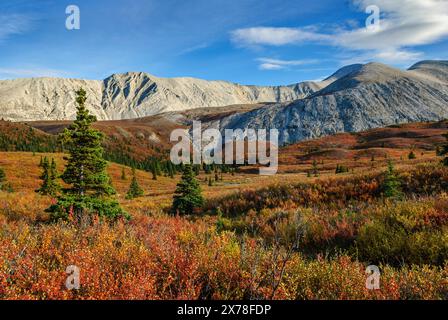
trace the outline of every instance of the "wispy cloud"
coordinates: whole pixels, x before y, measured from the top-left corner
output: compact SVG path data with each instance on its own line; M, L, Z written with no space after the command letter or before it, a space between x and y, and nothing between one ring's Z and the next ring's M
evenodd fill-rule
M232 41L237 44L245 46L264 45L283 46L281 45L304 43L304 42L329 40L329 36L311 31L304 28L301 29L297 28L281 28L259 27L253 27L255 28L237 29L231 33Z
M183 55L187 54L200 50L207 48L210 45L207 43L202 43L191 47L189 47L185 49L180 51L178 55Z
M0 68L0 79L23 78L49 77L66 77L70 75L70 74L64 71L51 69L39 68L28 68L24 69L8 68Z
M30 29L32 20L29 16L18 14L0 14L0 41L4 40L8 38L13 35L21 34L25 32Z
M260 63L259 68L262 70L279 70L288 68L294 66L300 66L319 63L319 60L314 59L296 60L285 60L266 58L260 58L256 60Z
M402 63L410 61L422 56L422 53L408 48L430 44L443 39L448 36L448 0L442 0L354 0L353 3L363 12L368 5L377 5L381 12L381 18L379 28L371 29L355 26L350 29L345 27L337 28L332 32L324 32L317 26L310 26L302 28L278 28L258 27L234 30L231 35L232 41L239 46L276 46L306 44L310 43L327 45L344 49L358 55L363 59L367 57L392 63Z

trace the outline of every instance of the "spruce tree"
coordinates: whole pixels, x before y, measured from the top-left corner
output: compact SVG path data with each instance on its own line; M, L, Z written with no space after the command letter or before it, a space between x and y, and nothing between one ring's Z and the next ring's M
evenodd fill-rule
M349 172L349 168L343 165L339 165L339 163L336 168L336 169L335 173L338 174L345 173Z
M42 195L56 196L60 189L60 187L57 181L58 176L54 159L52 159L51 164L46 156L42 162L42 173L40 176L42 183L40 188L35 191Z
M169 176L170 178L174 178L174 170L173 166L171 162L169 162L168 168Z
M196 176L198 176L200 173L200 165L194 165L193 170Z
M151 166L152 178L152 180L157 180L157 170L154 164Z
M55 195L59 190L60 192L60 188L61 188L57 180L59 176L58 172L57 171L57 166L55 161L53 157L50 165L49 167L49 171L50 177L52 184L52 186L51 186L54 193Z
M185 165L184 168L181 180L177 185L173 199L172 212L180 214L193 214L195 209L203 206L204 202L201 189L193 171L191 165Z
M442 162L445 165L443 166L448 166L448 142L447 143L443 145L440 151L440 155L442 156L446 156ZM448 134L445 134L444 137L448 140Z
M312 170L316 178L317 176L318 178L319 172L317 162L316 160L313 160L312 166Z
M2 190L7 179L6 180L6 175L4 169L0 167L0 190Z
M383 186L384 196L387 198L395 198L397 199L402 197L403 196L401 188L401 183L395 171L392 161L388 161L388 169L385 175L385 178Z
M154 159L154 164L156 175L160 176L162 173L161 167L160 165L160 161L158 159Z
M47 187L49 183L50 178L49 171L49 165L48 158L46 157L44 157L41 162L40 165L41 169L42 167L42 172L40 176L39 177L42 181L42 183L39 189L35 190L36 192L42 194L42 195L46 195L50 194L47 191Z
M121 176L121 180L126 180L126 174L124 166L122 169Z
M126 199L134 199L134 198L142 196L144 193L142 189L140 187L136 178L135 168L132 168L132 172L133 176L132 179L128 192L126 196Z
M57 203L46 210L51 213L52 220L67 219L72 212L76 219L86 221L90 220L92 215L113 219L124 217L129 217L112 197L116 193L111 185L109 176L106 171L107 163L103 158L103 149L101 145L103 138L103 134L96 129L92 128L92 124L96 121L96 117L90 114L85 105L86 99L86 92L82 89L76 92L77 96L76 101L78 105L76 119L70 127L64 130L60 137L61 141L69 154L64 172L61 177L68 186L57 199Z

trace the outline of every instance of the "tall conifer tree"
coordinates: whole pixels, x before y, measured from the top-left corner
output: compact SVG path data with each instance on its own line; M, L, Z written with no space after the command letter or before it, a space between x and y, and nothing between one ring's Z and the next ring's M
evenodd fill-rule
M60 138L69 153L65 170L61 177L69 187L63 190L62 195L58 197L57 204L51 206L48 210L51 214L53 220L66 219L71 211L79 219L83 218L87 219L93 214L103 217L115 219L123 216L128 217L127 213L124 212L119 205L112 197L116 193L111 185L109 176L106 171L107 163L103 158L103 149L101 145L103 138L103 134L91 126L96 121L96 117L90 114L85 105L86 99L86 91L82 89L76 92L77 112L76 120L69 128L65 129Z

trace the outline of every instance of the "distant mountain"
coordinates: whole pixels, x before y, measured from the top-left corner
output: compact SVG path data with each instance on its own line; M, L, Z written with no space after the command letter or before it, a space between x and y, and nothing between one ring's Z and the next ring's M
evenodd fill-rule
M321 82L323 88L330 84L337 80L342 78L350 74L351 73L359 71L363 66L362 64L352 64L354 65L350 65L343 67L327 78L325 79Z
M206 127L216 127L220 130L242 128L275 128L280 130L280 143L285 144L318 137L344 132L358 132L389 125L412 122L444 120L448 118L448 61L423 61L404 71L377 63L352 66L338 75L336 80L305 98L292 102L267 105L257 109L242 113L235 113L209 122Z
M215 127L221 130L229 128L276 128L280 130L280 143L286 144L343 132L358 132L380 127L411 122L436 121L448 118L448 61L421 61L407 70L401 70L379 63L359 64L343 67L321 82L305 82L287 86L267 87L247 86L221 81L209 81L191 78L160 78L144 73L115 74L103 81L44 78L9 80L0 81L0 118L13 121L56 120L73 119L75 115L74 92L82 86L88 91L88 107L101 120L121 120L156 115L174 125L188 125L193 118L203 120L203 128Z
M48 120L69 120L76 116L74 92L82 87L88 92L87 106L100 120L115 120L135 118L158 114L163 112L176 111L207 107L215 107L239 104L250 104L264 102L285 102L304 98L321 89L320 85L312 82L300 83L288 86L273 86L269 87L255 86L245 86L223 81L208 81L191 78L176 78L170 79L160 78L144 73L114 74L103 81L47 78L42 78L7 80L0 81L0 116L6 120L19 121Z
M101 104L102 83L98 81L92 81L69 79L41 78L34 78L32 79L26 79L8 80L0 81L0 118L5 120L20 121L47 120L58 120L73 119L76 113L75 102L75 91L82 87L87 91L88 99L87 101L88 107L99 119L107 119L107 115Z
M410 68L409 70L418 72L420 74L426 74L428 77L437 79L443 82L446 82L448 78L448 61L423 61L418 63L417 63Z
M304 82L286 86L255 86L243 85L222 81L209 81L192 78L159 78L146 73L138 72L133 72L122 74L115 74L102 81L52 78L39 78L8 80L0 81L0 117L6 120L22 121L67 120L74 119L76 111L75 100L75 91L82 87L88 92L87 106L101 120L117 120L137 118L154 115L166 112L179 112L198 108L221 107L232 105L242 105L262 103L283 103L305 98L318 91L357 68L358 65L343 68L330 77L321 82Z

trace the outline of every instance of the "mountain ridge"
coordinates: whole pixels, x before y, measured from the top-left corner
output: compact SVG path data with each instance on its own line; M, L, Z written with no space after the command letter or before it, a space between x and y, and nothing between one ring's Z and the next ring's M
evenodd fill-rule
M319 82L304 82L286 86L247 86L224 81L210 81L192 78L159 78L145 72L131 72L123 74L114 74L102 81L88 80L44 78L44 81L35 78L0 81L0 117L13 121L62 120L73 119L76 111L74 103L76 86L83 86L87 92L89 109L101 120L118 120L160 115L172 121L187 124L192 119L182 114L188 110L198 110L194 116L204 121L203 128L215 127L221 130L241 128L275 128L280 130L280 144L287 144L343 132L357 132L402 123L424 121L438 121L448 118L448 61L420 61L405 71L378 63L349 65L339 69L329 77ZM226 111L201 118L201 110L222 108L227 106Z
M349 73L308 97L285 104L276 104L262 107L245 113L233 114L207 124L208 127L214 127L223 131L227 129L259 128L278 129L280 134L280 144L286 144L343 132L358 132L391 125L411 122L432 121L438 121L448 118L448 77L444 76L446 62L442 61L432 64L432 70L425 68L424 72L415 68L411 70L400 70L376 63L367 64L355 71Z
M87 91L87 105L91 112L101 120L117 120L149 116L165 112L186 110L207 107L218 107L237 104L244 104L266 102L285 102L300 99L320 89L320 85L310 82L299 83L286 86L261 86L245 85L224 81L209 81L200 79L183 77L173 78L160 78L144 72L130 72L121 74L114 74L103 80L84 80L69 78L27 78L7 80L0 80L0 113L5 120L20 121L49 120L69 120L74 118L76 113L75 98L75 91L82 87Z
M101 120L117 120L144 117L167 112L180 112L185 110L208 107L219 107L242 104L273 103L285 103L305 98L310 96L352 71L359 65L352 65L341 68L332 75L321 82L306 81L288 85L274 86L266 86L246 85L220 80L211 81L189 77L163 78L144 72L130 72L113 74L103 80L90 80L71 78L55 78L47 77L0 80L0 113L5 120L20 121L51 120L69 120L75 117L76 110L74 93L82 86L87 92L87 105L91 112Z

